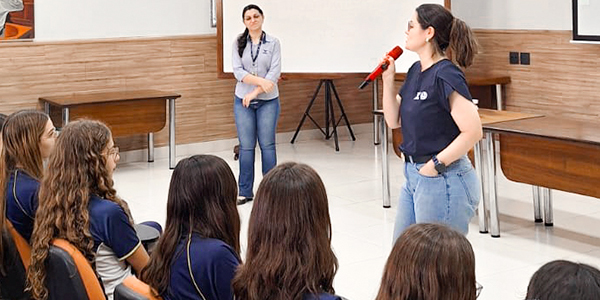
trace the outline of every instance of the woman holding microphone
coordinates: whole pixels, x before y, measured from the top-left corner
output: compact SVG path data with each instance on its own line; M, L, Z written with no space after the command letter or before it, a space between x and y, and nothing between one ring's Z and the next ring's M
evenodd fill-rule
M382 60L390 65L383 74L383 108L386 121L390 128L402 127L403 141L400 148L405 158L405 183L400 194L394 234L394 240L410 225L416 223L444 223L464 234L468 233L468 224L477 207L480 196L479 181L466 154L482 136L482 128L476 107L473 103L463 71L457 66L465 68L472 64L477 48L477 44L469 27L462 21L456 18L443 6L435 4L423 4L417 8L408 24L406 32L406 49L416 52L420 59L412 65L408 72L403 86L398 93L394 85L395 66L393 59L387 56ZM452 52L452 58L447 57L449 48Z
M275 140L275 132L280 111L279 94L277 83L281 73L280 43L278 39L266 33L262 29L264 18L263 11L256 5L250 4L243 8L242 17L246 29L235 41L233 47L233 72L237 81L234 100L234 113L238 137L240 145L239 154L240 173L238 182L239 188L238 205L243 204L253 199L254 165L255 149L257 138L261 150L262 170L263 176L277 164Z

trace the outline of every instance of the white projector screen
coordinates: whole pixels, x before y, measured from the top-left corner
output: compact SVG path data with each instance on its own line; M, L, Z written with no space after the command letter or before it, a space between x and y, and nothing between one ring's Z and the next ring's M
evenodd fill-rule
M397 45L404 48L407 23L417 6L423 3L438 3L444 6L444 0L435 0L431 1L413 0L392 1L386 0L298 0L294 1L260 0L248 2L250 0L217 0L219 22L217 31L221 44L217 50L222 57L219 61L219 73L232 73L232 50L234 39L245 30L242 18L242 11L245 6L251 3L258 5L263 10L265 18L263 27L264 31L278 38L281 42L282 60L282 73L370 73L383 55ZM406 72L418 56L406 50L396 63L398 73Z
M573 0L573 40L578 41L583 41L600 42L600 0Z

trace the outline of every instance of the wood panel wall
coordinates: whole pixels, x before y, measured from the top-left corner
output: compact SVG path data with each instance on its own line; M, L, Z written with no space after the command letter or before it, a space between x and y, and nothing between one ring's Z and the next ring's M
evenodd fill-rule
M26 108L40 108L37 99L41 96L49 96L75 92L132 90L139 89L160 89L178 92L183 96L176 101L176 122L177 144L184 144L236 137L233 113L233 95L235 79L218 79L216 61L216 35L183 37L113 39L90 41L0 43L0 112L7 113ZM280 82L281 111L278 132L294 131L318 83L317 79L290 79ZM351 124L372 122L371 89L357 90L362 78L356 76L334 80ZM116 141L123 150L146 148L145 135ZM168 132L166 127L154 137L156 145L168 145ZM310 114L323 121L323 100L321 96ZM302 129L315 129L310 123L305 123Z
M600 52L600 44L582 44L570 43L571 31L493 30L474 30L483 51L476 58L475 64L467 70L467 74L499 76L509 75L511 79L505 90L505 99L506 109L510 110L539 113L547 115L560 116L577 119L600 121ZM509 51L526 52L531 53L531 65L509 65Z

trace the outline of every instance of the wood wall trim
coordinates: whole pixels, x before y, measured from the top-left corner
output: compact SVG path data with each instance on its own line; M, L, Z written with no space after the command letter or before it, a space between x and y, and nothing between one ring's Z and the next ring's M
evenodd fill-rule
M176 121L177 145L237 137L233 114L233 95L235 79L218 79L216 57L217 35L199 35L195 36L159 38L135 38L83 41L4 43L0 43L0 113L10 113L20 109L39 108L38 97L83 92L112 92L145 89L156 89L175 92L183 96L176 101L177 116ZM277 132L294 131L319 81L312 78L292 78L279 83L281 102L281 114ZM336 87L351 124L372 122L372 88L356 89L365 76L343 76L335 79ZM118 140L117 144L124 150L145 148L147 143L144 135ZM324 122L322 91L310 114L320 122ZM156 146L168 145L168 130L164 129L155 135ZM315 129L309 122L305 122L303 129ZM344 139L347 132L340 129L340 138Z

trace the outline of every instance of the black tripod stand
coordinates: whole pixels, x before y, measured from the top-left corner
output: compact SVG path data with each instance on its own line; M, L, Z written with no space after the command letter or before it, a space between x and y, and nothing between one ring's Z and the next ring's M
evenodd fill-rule
M292 145L293 144L307 116L324 135L326 139L334 137L336 151L339 151L339 145L337 131L337 127L343 118L348 128L350 134L353 141L357 140L356 139L350 125L332 79L321 79L319 84L301 120L291 141ZM311 108L323 84L325 84L325 130L323 130L319 124L309 114ZM331 94L332 90L341 113L340 118L336 120L333 107ZM330 133L330 124L332 128Z

